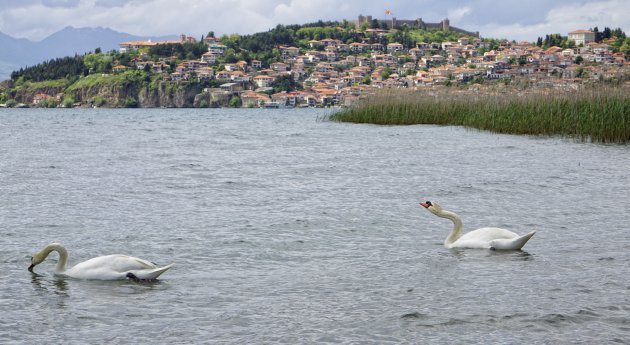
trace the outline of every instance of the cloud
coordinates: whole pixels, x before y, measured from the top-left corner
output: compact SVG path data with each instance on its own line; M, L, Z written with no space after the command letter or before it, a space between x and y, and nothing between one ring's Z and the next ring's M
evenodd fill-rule
M628 14L630 11L630 1L622 0L608 0L602 1L584 2L577 4L564 5L552 8L547 12L545 18L537 23L527 24L518 23L508 24L489 23L481 26L479 30L484 37L503 38L532 41L547 34L558 33L566 35L571 31L578 29L588 29L597 26L601 29L606 26L612 28L620 27L625 31L629 30L630 22Z
M455 22L459 22L466 16L472 12L472 9L468 6L464 6L466 7L461 7L454 9L449 9L448 12L448 17L450 21Z
M584 3L579 6L562 6L554 9L548 13L546 20L549 23L557 23L568 30L598 26L606 26L614 28L619 27L624 27L628 30L628 26L630 14L630 1L624 0L610 0L606 1L600 1L588 3Z
M354 20L359 14L370 15L376 18L385 18L385 8L392 11L391 16L400 19L414 19L421 18L427 22L437 22L446 17L450 19L451 25L472 31L480 31L482 36L535 40L538 36L558 32L565 33L574 29L598 26L620 27L627 31L630 27L630 7L630 0L530 0L526 1L518 0L407 0L387 1L341 0L218 0L209 1L189 0L2 0L0 11L0 31L18 37L41 39L69 25L77 27L93 27L100 26L137 35L162 35L183 33L198 36L212 30L218 34L240 33L244 34L265 31L279 24L297 24L325 20Z
M130 2L127 0L96 0L94 4L98 7L110 8L111 7L122 7L128 4Z
M70 8L75 7L79 4L80 0L42 0L41 2L44 6L51 7L61 7Z

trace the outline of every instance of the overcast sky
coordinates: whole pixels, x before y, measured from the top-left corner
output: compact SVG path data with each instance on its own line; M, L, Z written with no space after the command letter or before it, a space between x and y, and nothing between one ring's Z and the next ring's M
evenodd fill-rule
M384 14L386 9L391 10L391 15L399 19L412 19L421 18L426 22L437 22L449 17L452 26L472 31L479 31L483 37L533 41L539 36L551 33L560 33L564 35L573 30L607 26L613 28L621 27L626 32L630 32L630 0L474 0L466 1L444 0L393 0L387 1L343 0L0 0L0 31L13 37L40 40L69 25L76 27L106 27L119 31L137 35L161 35L185 33L197 37L213 30L217 35L236 33L244 34L265 31L279 24L300 24L320 20L333 20L354 19L360 14L371 15L375 18L390 18Z

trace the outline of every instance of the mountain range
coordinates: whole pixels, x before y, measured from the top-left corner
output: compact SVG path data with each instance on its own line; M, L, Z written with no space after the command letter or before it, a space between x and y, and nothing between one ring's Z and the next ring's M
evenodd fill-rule
M51 59L78 54L83 54L99 48L104 52L117 49L120 42L144 40L173 40L179 37L175 35L156 37L144 37L116 31L108 28L76 28L69 26L40 41L35 41L15 38L0 32L0 81L9 78L12 71L46 61Z

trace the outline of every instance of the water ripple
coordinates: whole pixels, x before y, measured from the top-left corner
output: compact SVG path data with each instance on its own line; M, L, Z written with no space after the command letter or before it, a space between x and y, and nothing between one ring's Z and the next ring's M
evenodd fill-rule
M0 210L0 308L5 311L0 327L2 343L106 343L117 344L153 342L194 344L275 343L411 344L422 343L508 343L512 344L623 343L630 338L628 295L630 272L627 233L630 186L630 153L627 147L575 143L559 139L501 135L452 127L430 126L387 127L331 123L319 120L326 110L283 111L214 109L0 110L0 195L3 201ZM26 271L31 254L52 240L65 243L73 263L103 254L127 253L162 263L177 263L159 283L93 282L53 277L56 255L37 267L37 276ZM537 229L537 234L522 251L447 250L441 244L453 225L428 213L416 203L433 199L462 216L465 230L488 226L507 227L519 233Z

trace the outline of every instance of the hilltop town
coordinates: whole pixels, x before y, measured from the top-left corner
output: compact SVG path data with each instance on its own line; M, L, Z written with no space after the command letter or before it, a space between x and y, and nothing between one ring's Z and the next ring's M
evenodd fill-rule
M119 52L103 53L99 51L62 62L76 67L76 71L52 77L49 69L60 69L55 60L34 70L15 71L11 79L0 86L0 102L6 106L179 107L302 107L351 105L365 95L383 88L436 88L463 87L476 89L503 86L525 89L532 88L577 89L590 84L605 83L627 87L630 79L630 44L622 31L606 29L603 33L584 29L569 32L567 36L551 35L534 43L480 38L479 33L452 27L447 19L437 23L427 23L422 20L380 20L360 15L358 20L297 26L278 27L268 32L247 36L234 35L217 37L211 32L199 40L182 34L179 41L157 41L121 42ZM47 71L46 77L39 76L39 70Z

